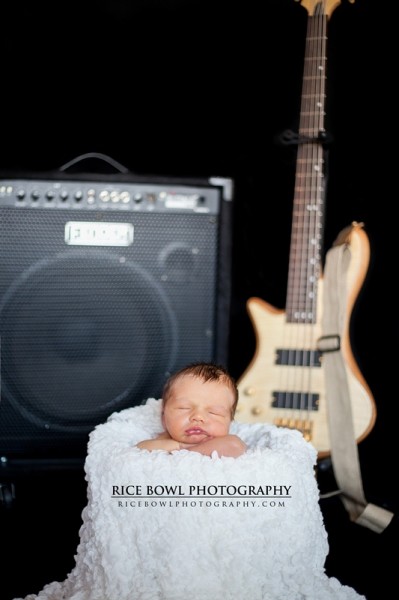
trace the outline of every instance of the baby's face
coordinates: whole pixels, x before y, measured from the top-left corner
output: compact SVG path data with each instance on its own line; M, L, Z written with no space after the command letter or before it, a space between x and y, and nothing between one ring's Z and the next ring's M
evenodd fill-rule
M194 444L202 442L211 437L217 437L229 434L231 419L231 411L234 401L233 392L223 383L212 381L205 382L193 376L186 375L181 377L174 383L169 397L164 407L163 420L163 425L173 439L179 442Z

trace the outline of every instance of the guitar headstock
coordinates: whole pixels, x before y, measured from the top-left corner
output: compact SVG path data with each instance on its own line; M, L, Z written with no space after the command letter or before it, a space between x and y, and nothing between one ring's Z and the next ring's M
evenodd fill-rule
M301 3L308 12L309 16L313 16L316 12L316 7L318 7L319 12L320 10L328 17L330 17L332 13L335 9L341 2L341 0L296 0ZM348 0L352 3L356 0Z

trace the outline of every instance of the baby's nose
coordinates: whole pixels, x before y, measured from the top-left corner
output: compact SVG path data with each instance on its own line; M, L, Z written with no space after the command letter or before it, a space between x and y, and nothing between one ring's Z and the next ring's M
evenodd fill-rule
M194 411L191 416L192 420L195 421L204 421L204 416L202 412L200 411Z

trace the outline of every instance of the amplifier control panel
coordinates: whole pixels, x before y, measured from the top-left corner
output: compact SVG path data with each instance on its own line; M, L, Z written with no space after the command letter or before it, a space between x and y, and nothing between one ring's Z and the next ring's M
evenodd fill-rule
M62 181L19 179L0 180L0 206L46 209L75 209L79 208L101 210L176 212L186 212L219 214L220 191L214 187L175 186L167 184L110 183L87 181Z

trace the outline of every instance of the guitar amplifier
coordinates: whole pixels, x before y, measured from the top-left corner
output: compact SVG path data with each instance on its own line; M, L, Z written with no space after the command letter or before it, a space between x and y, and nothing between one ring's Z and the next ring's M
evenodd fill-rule
M87 175L64 176L55 179L15 178L0 180L0 317L1 353L0 456L35 459L81 457L85 455L88 433L112 413L141 403L149 397L160 397L164 381L170 373L190 362L202 360L227 363L230 295L232 181L228 179L182 180L105 176L96 180Z

